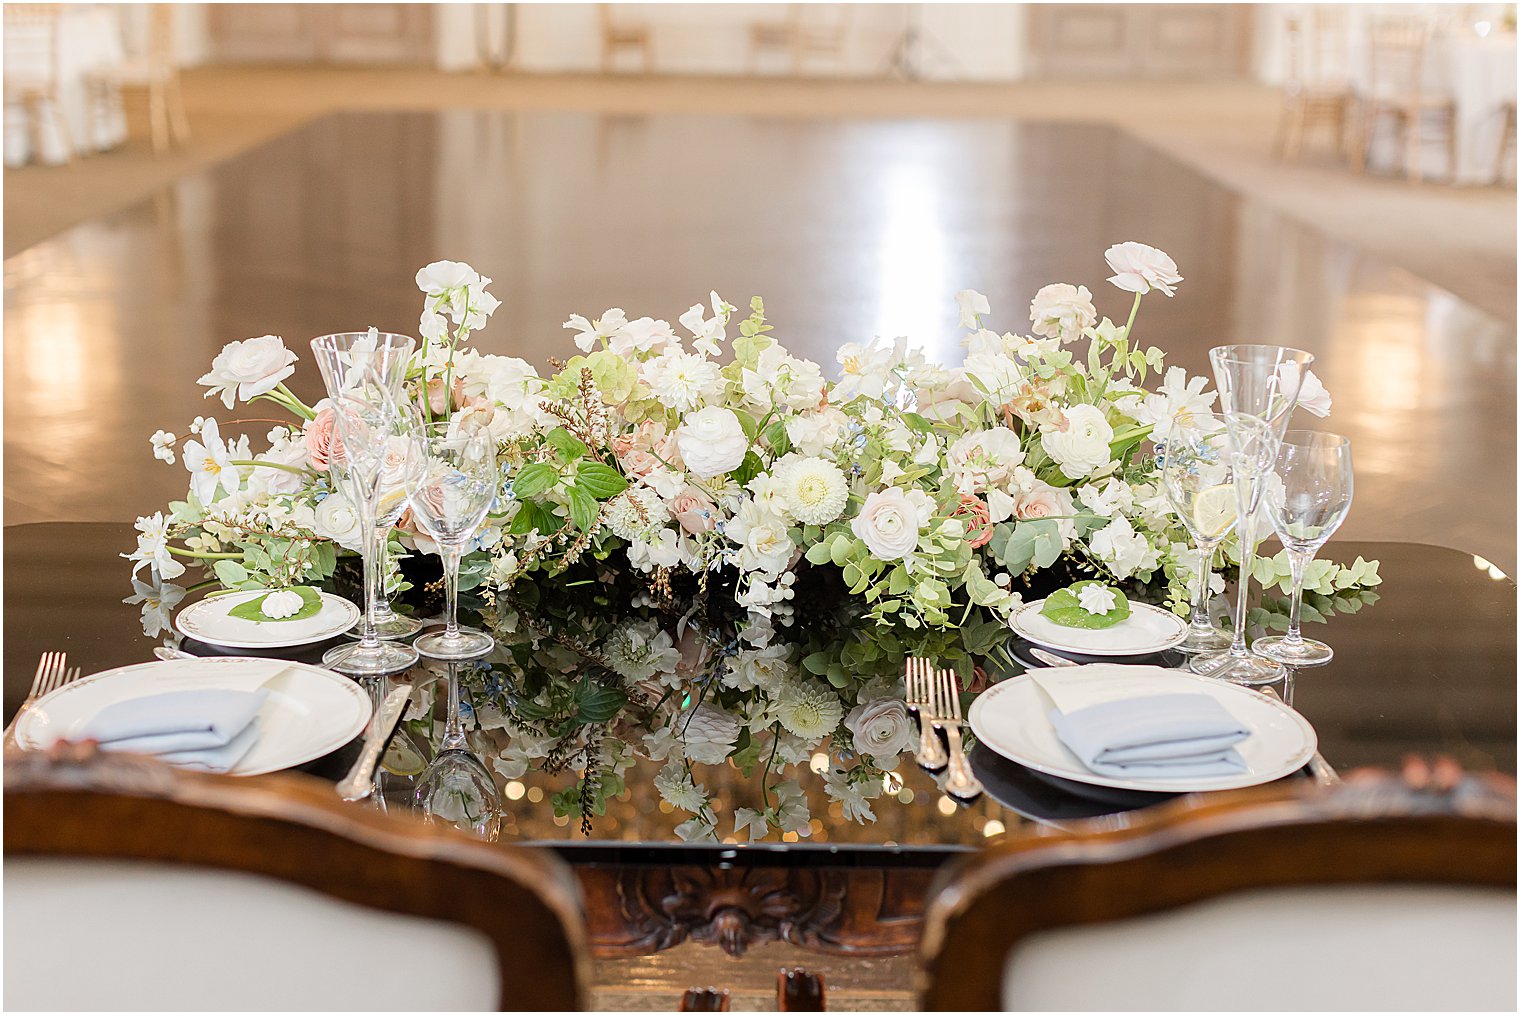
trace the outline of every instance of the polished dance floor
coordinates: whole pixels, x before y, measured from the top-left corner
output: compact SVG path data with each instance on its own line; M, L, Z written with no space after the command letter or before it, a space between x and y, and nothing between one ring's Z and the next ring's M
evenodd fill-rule
M1186 279L1174 300L1147 299L1136 333L1193 373L1205 370L1208 347L1233 341L1289 344L1310 350L1337 403L1329 421L1298 421L1350 435L1357 449L1357 497L1344 536L1453 545L1513 571L1515 556L1515 329L1441 290L1227 190L1111 127L943 121L775 121L757 118L453 111L334 115L172 186L147 202L69 230L5 261L5 521L128 520L184 494L185 471L153 461L146 438L159 427L181 433L196 414L232 416L194 384L225 341L276 332L304 355L296 389L314 398L319 383L303 346L314 335L369 326L415 333L420 297L411 279L419 265L440 258L466 260L491 277L504 304L477 345L540 363L571 348L560 323L572 312L596 315L610 306L671 320L714 288L738 306L760 293L781 340L830 366L836 345L904 334L936 359L959 359L953 292L970 286L990 296L998 330L1026 329L1028 299L1047 281L1088 284L1104 313L1123 319L1129 300L1105 283L1104 247L1135 238L1170 252Z

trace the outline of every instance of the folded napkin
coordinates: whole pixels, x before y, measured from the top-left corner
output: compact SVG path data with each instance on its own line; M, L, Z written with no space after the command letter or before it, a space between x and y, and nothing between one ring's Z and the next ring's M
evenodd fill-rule
M164 693L122 700L103 708L78 731L76 737L97 740L103 749L156 755L168 763L215 772L227 772L249 752L259 733L255 719L268 694L267 690L199 689Z
M1233 745L1247 738L1251 732L1213 697L1202 693L1169 693L1105 701L1068 712L1053 709L1048 715L1061 741L1094 773L1116 777L1192 778L1231 775L1248 771L1248 767Z

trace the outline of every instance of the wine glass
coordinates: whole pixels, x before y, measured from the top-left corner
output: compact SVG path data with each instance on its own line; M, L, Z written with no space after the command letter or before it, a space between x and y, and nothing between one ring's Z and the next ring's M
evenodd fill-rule
M499 837L503 812L500 792L488 769L470 749L460 716L458 663L449 660L447 680L447 713L443 740L436 755L418 779L413 798L414 809L429 823L448 823L492 842Z
M384 580L387 573L390 533L406 509L408 501L404 470L415 465L410 442L411 435L420 424L420 414L415 404L407 400L397 408L402 416L397 428L400 432L388 437L386 453L380 476L377 503L375 545L376 572L373 586L367 591L376 635L383 640L406 639L418 633L424 625L418 618L395 613L384 591Z
M465 546L475 537L498 493L497 443L487 432L463 430L454 422L419 424L414 435L415 455L418 467L407 474L407 486L414 518L419 528L436 542L443 563L447 604L445 631L419 637L414 645L420 653L431 658L450 660L474 658L488 653L494 646L494 638L482 631L460 628L457 619L459 568Z
M1199 555L1195 569L1196 584L1187 638L1175 648L1187 655L1228 649L1232 636L1211 623L1207 607L1211 564L1216 548L1236 525L1237 513L1236 495L1231 478L1231 445L1224 419L1212 413L1183 410L1174 417L1163 449L1162 484L1170 503L1189 532Z
M1288 670L1280 662L1250 653L1245 634L1249 581L1258 537L1255 517L1262 489L1262 479L1274 466L1279 444L1293 410L1305 374L1314 356L1300 350L1264 345L1237 345L1212 348L1210 354L1223 416L1230 441L1232 475L1236 498L1236 532L1240 548L1240 568L1232 643L1227 650L1196 654L1189 665L1193 672L1248 685L1273 683L1283 678Z
M364 577L364 604L361 637L357 643L337 647L324 654L323 665L348 675L375 675L402 671L418 661L413 647L380 640L375 625L374 592L381 580L378 572L376 522L379 509L381 480L393 442L403 431L403 387L415 342L407 336L371 331L342 333L318 337L311 342L332 405L335 433L344 446L343 480L359 514Z
M1264 657L1295 667L1322 665L1330 661L1334 651L1322 642L1300 636L1300 619L1305 571L1319 549L1339 527L1348 512L1353 494L1353 470L1350 440L1328 432L1288 431L1280 445L1276 472L1267 478L1263 498L1269 520L1288 554L1292 580L1290 624L1286 635L1258 638L1251 648Z

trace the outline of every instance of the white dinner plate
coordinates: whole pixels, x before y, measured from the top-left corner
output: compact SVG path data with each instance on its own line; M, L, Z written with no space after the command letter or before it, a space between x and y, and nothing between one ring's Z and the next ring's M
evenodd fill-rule
M1122 669L1135 679L1139 693L1204 693L1212 696L1251 732L1236 748L1248 767L1245 773L1197 778L1123 778L1094 774L1062 743L1047 716L1053 704L1028 673L1001 682L976 697L967 718L979 741L998 754L1041 773L1090 785L1142 791L1176 793L1236 789L1263 784L1289 775L1306 765L1316 750L1317 738L1312 726L1298 713L1275 699L1243 686L1160 667L1095 664L1090 668L1110 673ZM1064 674L1077 674L1081 668L1060 670Z
M1013 615L1009 623L1015 633L1040 647L1089 656L1134 656L1158 653L1181 643L1187 637L1187 624L1183 619L1163 608L1130 600L1131 614L1125 620L1108 628L1092 630L1062 626L1039 613L1045 599L1022 605Z
M267 686L269 693L258 715L259 735L250 751L229 773L246 777L293 767L320 758L347 743L364 730L373 711L369 696L356 682L319 667L277 659L212 657L139 663L86 676L43 697L23 715L16 727L17 744L25 750L43 749L62 739L69 739L103 708L118 701L173 691L224 688L253 691Z
M272 620L261 622L230 616L229 611L241 604L265 595L267 590L234 593L203 599L180 611L173 623L182 635L207 644L234 649L276 649L312 644L333 638L350 629L360 618L359 608L342 597L319 591L323 606L315 615L298 620Z

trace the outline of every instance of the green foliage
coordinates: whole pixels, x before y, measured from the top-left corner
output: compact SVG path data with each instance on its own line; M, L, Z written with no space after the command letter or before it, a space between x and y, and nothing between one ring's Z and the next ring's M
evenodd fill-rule
M1132 614L1129 601L1122 591L1101 581L1084 579L1056 592L1047 598L1040 612L1054 623L1067 627L1094 630L1110 628L1127 619ZM1081 590L1090 586L1108 587L1115 597L1115 603L1112 609L1102 614L1092 614L1080 605L1079 596Z
M287 590L296 592L302 598L302 606L297 612L288 617L274 618L266 615L261 611L265 601L272 592L255 598L234 607L227 612L229 616L258 623L295 621L309 618L316 615L322 608L322 600L317 590L302 585ZM217 563L236 563L231 561L221 561Z

